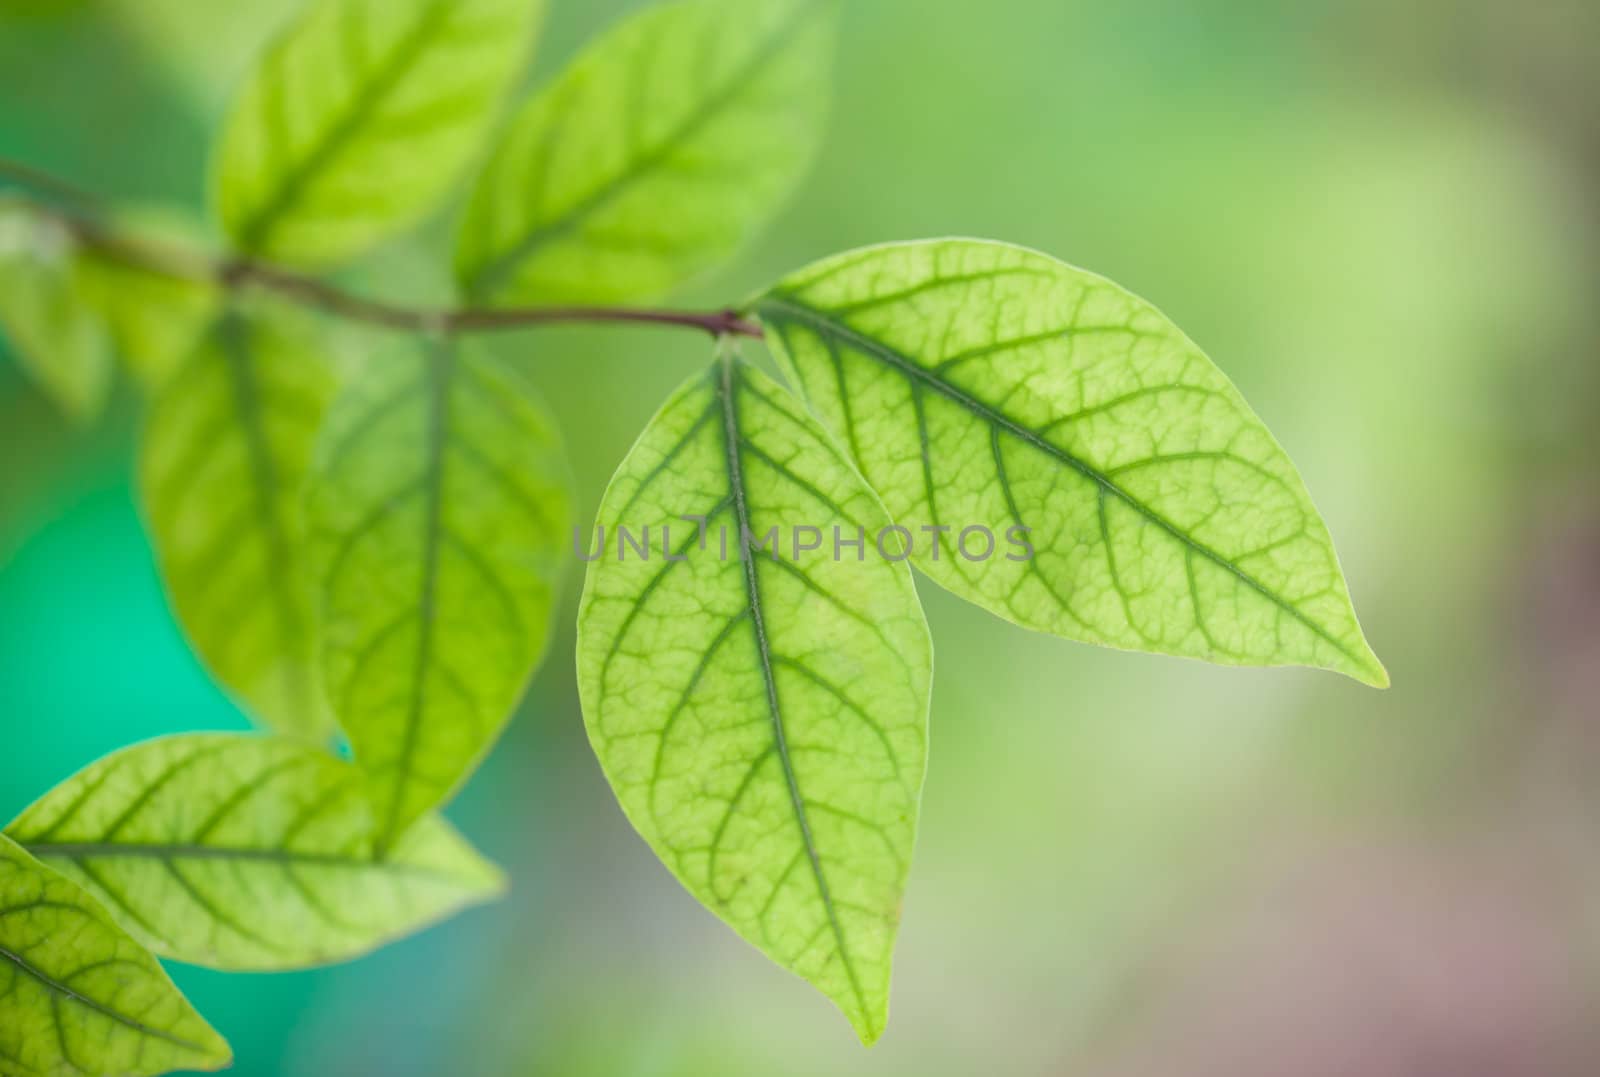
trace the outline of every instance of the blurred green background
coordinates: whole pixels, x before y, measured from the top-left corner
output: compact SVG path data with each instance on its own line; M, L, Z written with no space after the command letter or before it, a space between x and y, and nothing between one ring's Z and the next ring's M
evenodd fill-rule
M512 898L354 965L288 977L230 977L176 968L175 977L237 1049L237 1074L684 1077L764 1074L1095 1074L1099 1077L1574 1077L1600 1072L1600 246L1600 5L1580 0L1514 5L1498 0L1126 0L857 0L846 18L833 131L811 183L755 250L683 301L722 304L811 259L873 241L963 233L1018 241L1106 274L1159 304L1232 375L1298 462L1338 541L1359 611L1396 685L1384 694L1311 671L1228 671L1028 636L923 585L938 646L933 755L886 1039L866 1053L827 1003L741 942L684 894L624 823L585 741L574 688L570 583L561 633L510 734L451 814L515 879ZM190 655L166 607L132 491L133 391L95 430L72 430L0 355L0 815L9 816L100 753L157 733L244 725ZM0 0L0 154L55 171L110 199L203 209L207 141L253 54L294 5L288 0ZM704 342L671 333L579 330L501 338L564 417L587 520L609 475L666 392L706 360ZM377 293L441 297L449 212L417 242L387 250L351 283ZM631 2L556 0L534 77L543 76Z

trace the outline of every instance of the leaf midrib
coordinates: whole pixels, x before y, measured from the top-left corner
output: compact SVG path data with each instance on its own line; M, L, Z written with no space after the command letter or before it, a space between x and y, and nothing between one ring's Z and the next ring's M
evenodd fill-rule
M428 426L426 435L424 480L425 494L422 577L418 608L418 642L406 723L399 755L398 771L378 843L379 857L386 857L396 838L406 794L414 771L417 745L426 703L427 672L432 660L438 584L438 567L442 526L445 447L449 436L451 384L455 374L454 347L446 340L433 341L425 358L428 368Z
M871 1030L872 1013L866 1004L815 842L789 750L773 667L773 659L766 630L755 553L741 548L752 531L743 476L742 445L737 404L734 361L729 356L722 359L718 391L724 419L723 434L729 484L739 528L743 574L773 729L776 752L782 769L804 847L845 970L862 1017Z
M249 325L238 314L226 313L220 329L222 349L227 367L229 388L238 415L255 496L251 500L266 545L270 603L280 642L293 651L297 641L304 637L305 627L290 593L296 576L289 540L277 507L283 485L264 424L261 394ZM303 712L310 713L315 708L304 662L290 661L287 678L293 703Z
M136 1019L120 1013L106 1005L84 995L50 976L7 947L0 945L0 959L11 962L23 973L57 996L68 999L132 1031L202 1055L211 1054L208 1048L165 1031L151 1027Z
M266 246L272 232L322 168L341 153L382 101L394 88L421 54L438 26L448 18L452 5L450 0L430 4L417 23L396 45L380 66L373 78L365 84L336 120L325 129L310 149L289 172L272 197L251 215L240 229L240 247L256 253Z
M816 2L799 3L795 13L768 36L750 58L730 75L726 83L706 99L646 153L633 159L629 166L550 221L533 227L501 254L494 257L464 283L464 291L470 299L491 299L513 276L519 264L543 244L574 231L587 218L618 197L636 180L659 167L688 139L735 99L747 81L783 47L794 28L822 7Z
M306 852L256 847L212 846L176 842L158 843L86 842L18 843L37 859L57 858L71 861L128 859L141 860L183 860L258 863L287 866L333 867L354 870L373 870L450 880L455 877L439 870L389 859L366 858L342 854Z
M901 373L915 385L924 385L993 426L1001 428L1096 483L1103 494L1111 494L1187 548L1219 566L1329 644L1362 671L1372 673L1371 664L1289 602L1222 555L1191 536L1116 483L1110 476L1003 414L993 406L942 379L896 349L830 317L828 312L805 304L792 294L773 292L757 302L757 311L767 318L775 312L779 320L788 319L802 323L827 340L830 335Z

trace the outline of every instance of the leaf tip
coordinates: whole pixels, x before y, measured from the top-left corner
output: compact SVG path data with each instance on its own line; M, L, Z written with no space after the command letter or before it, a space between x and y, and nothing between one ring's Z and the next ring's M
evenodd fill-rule
M878 1043L886 1029L887 1021L887 1005L880 1010L864 1009L845 1010L847 1018L860 1041L863 1048L870 1049Z
M1353 660L1348 667L1341 671L1365 686L1386 691L1391 685L1391 680L1388 670L1368 644L1363 641L1360 652L1352 656Z
M220 1072L233 1069L236 1063L236 1057L232 1048L228 1041L219 1034L217 1034L213 1053L210 1057L212 1067L210 1072Z
M191 1064L197 1070L203 1072L220 1072L232 1069L237 1061L230 1043L203 1017L190 1006L190 1011L200 1027L201 1035L190 1045L199 1058Z
M481 865L480 883L481 887L481 899L485 902L497 901L506 897L510 893L511 885L509 876L503 867L483 858Z

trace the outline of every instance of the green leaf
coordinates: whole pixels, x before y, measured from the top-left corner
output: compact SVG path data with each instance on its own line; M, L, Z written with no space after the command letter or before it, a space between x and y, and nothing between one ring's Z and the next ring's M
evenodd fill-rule
M189 639L214 676L256 717L283 732L320 740L331 730L331 719L314 675L313 615L305 563L302 487L319 427L334 386L328 363L297 326L266 315L228 310L216 321L181 369L154 399L141 445L140 480L148 525L171 600Z
M220 299L216 288L191 280L179 279L121 261L93 249L81 249L74 263L75 283L83 300L105 320L120 358L138 381L149 390L158 389L177 370L215 314ZM170 211L151 209L124 214L120 223L134 233L195 243L198 230L191 222Z
M889 520L879 501L787 393L749 366L725 361L678 391L648 427L605 494L599 518L609 528L590 570L579 619L580 692L590 739L625 812L639 832L692 894L778 963L802 975L837 1004L869 1045L882 1033L887 1015L891 957L914 839L924 770L932 655L927 626L907 567L870 551ZM639 537L647 527L653 556L641 560L616 527ZM834 546L835 530L848 543L865 533L863 552ZM804 528L819 529L823 548L805 552L814 536ZM779 548L755 551L775 530Z
M376 823L359 770L291 740L236 734L193 734L150 741L106 757L59 786L22 814L6 831L11 838L98 897L132 935L161 956L223 970L279 971L349 959L503 892L503 878L438 817L426 817L384 861L375 859Z
M978 241L949 240L881 247L841 256L794 275L756 303L785 372L844 445L898 522L914 531L917 566L952 592L1024 627L1113 647L1188 656L1233 665L1308 664L1384 687L1388 677L1362 636L1329 535L1291 462L1230 382L1192 342L1150 305L1102 278L1018 247ZM983 532L971 533L965 557L955 545L967 528L987 528L997 550L982 558ZM936 548L934 527L950 528Z
M476 189L458 245L457 270L466 292L477 300L534 303L639 301L655 297L732 255L751 231L769 218L794 187L821 140L837 0L681 0L649 9L604 36L519 114Z
M543 0L317 0L275 41L237 100L212 163L215 201L224 227L242 251L295 265L324 266L349 260L415 223L434 206L471 161L522 65L545 6Z
M545 650L570 513L567 473L555 428L529 390L488 362L445 341L427 341L422 347L377 358L335 405L319 448L309 498L323 629L321 660L332 704L361 764L371 773L379 806L380 845L387 848L416 819L451 796L496 741Z
M232 1055L223 1039L196 1013L154 959L116 925L89 895L0 835L0 1071L11 1077L81 1077L89 1075L140 1077L184 1069L218 1070L229 1064Z
M0 329L9 339L22 366L71 419L81 423L91 422L103 411L113 382L114 362L106 326L85 303L72 273L76 254L66 233L51 223L40 219L19 204L0 200Z

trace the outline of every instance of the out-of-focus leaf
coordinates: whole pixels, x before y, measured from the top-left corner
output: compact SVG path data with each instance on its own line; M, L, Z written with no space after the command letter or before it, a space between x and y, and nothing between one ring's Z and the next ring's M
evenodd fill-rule
M323 617L321 663L333 709L377 791L381 848L395 843L413 821L448 799L497 739L545 650L570 513L567 473L555 427L530 392L513 377L447 341L431 341L372 361L335 405L320 445L309 491L316 585Z
M223 225L242 251L287 263L320 267L348 260L416 222L446 192L472 158L525 58L545 0L315 0L271 47L245 87L225 128L213 167L214 197Z
M179 1070L218 1070L230 1063L232 1055L222 1038L195 1012L152 956L121 930L88 894L0 835L0 1072L17 1077L141 1077Z
M1363 637L1326 527L1287 456L1229 381L1191 341L1150 305L1104 279L1018 247L978 241L950 240L882 247L840 256L790 277L756 303L787 374L845 446L898 522L916 531L916 565L951 591L1023 626L1093 643L1240 665L1300 664L1335 670L1372 685L1387 685L1387 675ZM1028 528L1026 555L1013 529Z
M456 268L467 293L481 300L517 303L636 301L655 297L731 255L752 229L768 219L797 182L821 138L837 0L681 0L646 10L605 36L519 114L476 189L460 236Z
M147 742L104 758L57 787L23 813L6 831L14 841L94 894L131 934L162 957L229 970L288 970L354 957L502 892L503 878L438 817L424 818L386 860L375 859L375 823L362 773L324 753L287 739L234 734L194 734Z
M690 892L775 961L806 978L841 1008L865 1043L879 1038L887 1016L891 960L915 833L924 768L932 656L927 627L907 566L868 551L891 523L881 504L794 399L752 367L725 361L677 392L647 429L606 492L599 519L652 543L652 557L642 560L618 532L591 565L579 620L580 691L590 738L628 818ZM839 550L835 538L867 545Z
M147 389L158 389L186 358L215 313L219 300L216 288L198 282L157 273L91 249L83 249L75 261L76 284L85 302L100 313L110 330L116 351L131 374ZM118 224L136 234L199 246L198 229L169 210L138 210L122 216Z
M300 329L263 312L224 311L182 367L154 399L141 446L140 481L147 520L169 594L187 636L214 676L255 716L280 731L311 739L325 739L332 725L314 670L314 621L304 559L303 480L335 379L317 344Z
M100 415L108 398L114 372L111 344L104 322L85 301L72 270L78 255L65 232L15 203L0 201L0 330L8 338L23 367L37 383L74 421L87 423Z

